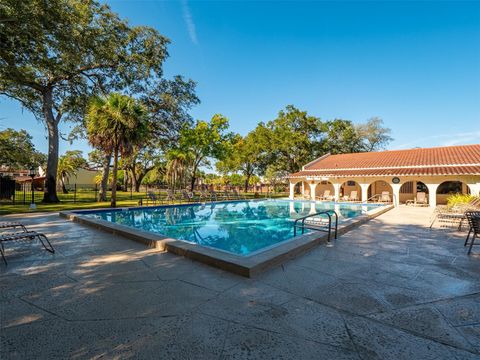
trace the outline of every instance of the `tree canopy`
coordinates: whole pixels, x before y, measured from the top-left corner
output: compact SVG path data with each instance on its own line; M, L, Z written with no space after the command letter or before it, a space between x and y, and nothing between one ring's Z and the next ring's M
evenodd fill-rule
M22 169L29 168L33 166L37 167L45 164L46 158L44 154L37 151L32 142L32 137L24 130L17 131L10 128L0 131L0 164L12 169Z
M58 125L61 120L80 121L82 118L91 95L105 94L116 89L134 93L154 93L156 88L163 86L162 79L163 74L162 65L168 54L166 47L169 41L152 28L143 26L131 26L112 12L108 6L92 0L53 0L49 1L37 0L27 1L5 0L0 3L0 18L9 20L0 23L0 94L17 100L47 126L49 141L46 187L44 198L44 202L57 202L56 188L59 136Z
M178 149L175 150L185 154L191 159L191 176L190 187L193 191L197 177L197 173L200 166L210 166L209 159L213 158L221 160L226 157L233 135L232 133L227 132L229 125L228 119L222 115L217 114L212 117L211 122L202 121L198 121L192 126L184 126L180 133Z
M90 144L101 150L105 153L113 153L114 162L113 166L111 206L116 207L116 193L117 181L118 159L120 154L124 157L128 157L132 152L134 147L145 139L148 129L145 117L145 109L138 101L131 97L117 93L112 93L107 97L99 97L93 98L88 108L86 128Z

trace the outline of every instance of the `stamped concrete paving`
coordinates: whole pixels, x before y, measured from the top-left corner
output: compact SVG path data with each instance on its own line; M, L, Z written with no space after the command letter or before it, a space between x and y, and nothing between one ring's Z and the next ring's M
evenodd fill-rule
M55 215L10 216L3 219L24 221L33 229L47 233L57 251L54 256L42 250L39 244L7 244L9 267L0 267L0 359L109 358L208 359L480 359L480 255L467 256L463 243L464 233L426 228L431 209L401 207L385 214L338 239L333 248L322 247L253 279L247 279L173 255L148 249L137 243L64 220Z

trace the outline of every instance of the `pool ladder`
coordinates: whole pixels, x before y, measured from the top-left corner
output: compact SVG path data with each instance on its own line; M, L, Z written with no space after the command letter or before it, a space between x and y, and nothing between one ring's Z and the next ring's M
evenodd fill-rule
M294 236L298 235L297 234L297 229L301 229L301 234L304 234L305 228L318 231L323 231L328 233L328 239L327 241L329 245L330 243L333 228L334 232L334 239L337 239L338 221L338 214L333 210L314 213L300 218L297 218L294 222ZM306 220L312 218L316 216L320 216L323 215L327 215L328 219L328 225L322 221L314 222ZM334 224L332 224L332 216L334 216Z

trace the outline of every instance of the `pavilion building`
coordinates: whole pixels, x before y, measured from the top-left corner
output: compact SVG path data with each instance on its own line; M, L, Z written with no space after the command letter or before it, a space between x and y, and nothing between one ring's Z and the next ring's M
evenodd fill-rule
M290 199L294 198L296 194L301 194L303 198L318 199L328 190L337 202L355 191L359 200L364 202L380 194L388 192L395 206L416 198L416 193L422 191L428 194L428 204L433 207L439 204L444 204L450 194L456 193L480 195L480 144L469 145L374 152L354 153L334 155L327 154L303 166L302 170L289 176L290 190Z

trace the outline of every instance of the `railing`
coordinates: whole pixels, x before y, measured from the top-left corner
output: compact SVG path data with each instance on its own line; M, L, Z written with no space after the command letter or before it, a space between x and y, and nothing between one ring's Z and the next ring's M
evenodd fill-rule
M331 239L332 221L332 215L336 216L335 217L335 223L333 228L334 230L334 238L337 239L338 223L338 214L332 210L327 210L329 211L324 211L312 214L299 218L294 221L294 236L298 235L297 234L297 228L300 228L302 230L302 234L304 234L305 228L319 231L323 231L328 232L328 242L329 244ZM314 217L321 215L328 215L328 227L323 226L319 226L309 223L306 219ZM297 223L301 222L301 224Z
M376 198L376 202L394 203L395 203L395 194L392 194L392 197L390 198L390 194L388 195L390 199L389 200L390 201L383 201L381 200L384 195L382 194L376 194L372 196L365 201L364 202L364 203L368 203L370 201L374 201Z

